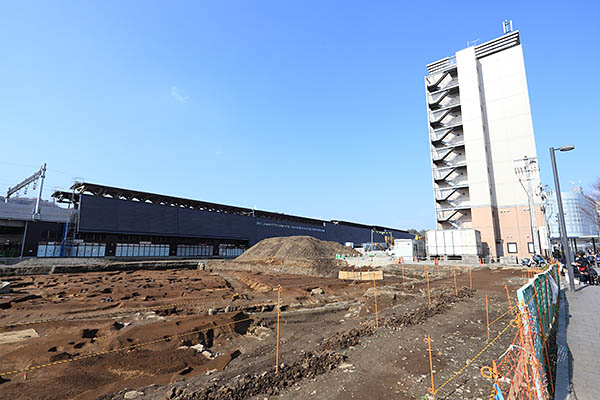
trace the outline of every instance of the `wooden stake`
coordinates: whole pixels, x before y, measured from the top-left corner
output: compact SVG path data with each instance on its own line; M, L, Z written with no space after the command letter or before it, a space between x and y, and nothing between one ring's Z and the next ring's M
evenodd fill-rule
M431 340L429 334L426 339L423 340L428 343L428 348L430 365L431 383L430 393L432 394L434 400L435 400L434 376L432 362L432 361Z
M405 266L403 265L401 266L402 274L402 283L404 289L405 287L405 281L404 272Z
M474 288L473 287L472 282L472 269L470 265L469 268L469 275L470 285L470 289Z
M498 385L498 373L497 364L495 360L493 360L492 363L493 378L496 385Z
M430 289L428 273L428 266L425 266L425 270L427 286L428 300L428 305L431 306Z
M485 294L486 312L486 316L487 334L488 340L490 339L490 335L489 320L488 300L488 296L486 295Z
M280 297L282 288L279 284L278 289L278 293L277 314L277 322L276 343L276 373L278 373L279 365L279 347L280 325Z
M372 274L373 279L374 297L375 308L376 322L376 328L378 328L378 315L377 302L376 289L375 274L373 269Z
M509 309L513 308L512 307L510 298L508 289L506 285L503 287L505 287L508 303L509 305Z
M455 293L457 297L458 295L457 285L456 276L456 271L454 265L452 268L454 279Z

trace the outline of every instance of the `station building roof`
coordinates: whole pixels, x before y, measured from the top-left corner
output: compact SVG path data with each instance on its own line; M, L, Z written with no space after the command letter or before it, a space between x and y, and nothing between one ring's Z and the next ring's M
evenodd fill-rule
M403 230L375 225L369 225L337 220L324 220L254 209L183 198L114 187L85 182L77 182L70 187L71 191L56 191L51 195L60 203L69 203L78 208L80 195L87 195L159 205L186 208L214 212L266 218L323 226L327 223L344 225L375 230L380 233L394 231L408 233Z

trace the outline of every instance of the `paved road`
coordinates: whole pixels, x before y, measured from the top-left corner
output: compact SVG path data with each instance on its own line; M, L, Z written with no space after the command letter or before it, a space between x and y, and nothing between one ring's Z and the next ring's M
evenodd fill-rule
M572 398L579 400L600 400L600 286L576 285L575 293L566 290L568 309L567 343L572 355L572 383L573 387Z

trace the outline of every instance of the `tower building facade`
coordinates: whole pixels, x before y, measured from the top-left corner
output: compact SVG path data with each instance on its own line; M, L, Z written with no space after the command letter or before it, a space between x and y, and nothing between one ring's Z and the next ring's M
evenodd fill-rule
M442 230L472 228L480 231L484 256L498 257L512 255L524 257L540 251L539 228L544 225L539 194L540 181L522 48L518 31L509 31L500 37L485 43L460 50L454 55L427 65L428 73L425 77L429 138L437 227Z

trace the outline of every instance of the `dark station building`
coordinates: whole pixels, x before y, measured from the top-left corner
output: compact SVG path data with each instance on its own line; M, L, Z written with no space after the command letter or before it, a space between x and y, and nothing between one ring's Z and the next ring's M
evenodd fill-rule
M264 238L303 235L341 243L352 242L357 245L368 242L385 242L384 236L396 238L414 238L411 234L401 230L342 221L329 221L174 197L81 182L74 184L69 191L56 191L52 196L57 202L69 204L68 222L56 225L56 231L51 234L55 240L49 240L34 233L26 235L23 255L35 255L39 257L68 256L99 257L158 257L179 256L234 257Z
M5 202L3 197L0 201L0 258L27 256L37 256L38 242L49 243L60 243L64 236L65 228L72 210L65 209L46 201L41 201L39 214L35 215L34 210L35 199L23 198L11 199Z

